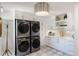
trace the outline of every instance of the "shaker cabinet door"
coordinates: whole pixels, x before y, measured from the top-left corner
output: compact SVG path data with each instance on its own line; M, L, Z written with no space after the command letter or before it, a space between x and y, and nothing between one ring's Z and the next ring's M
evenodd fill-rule
M61 39L59 43L58 49L62 52L63 52L69 55L73 55L74 53L74 42L69 40L64 39L66 40L62 39Z

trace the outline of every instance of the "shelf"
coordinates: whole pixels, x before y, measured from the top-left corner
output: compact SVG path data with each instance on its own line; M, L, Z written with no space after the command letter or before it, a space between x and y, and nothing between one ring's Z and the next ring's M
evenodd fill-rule
M55 21L58 22L67 22L67 20L58 20L60 21Z

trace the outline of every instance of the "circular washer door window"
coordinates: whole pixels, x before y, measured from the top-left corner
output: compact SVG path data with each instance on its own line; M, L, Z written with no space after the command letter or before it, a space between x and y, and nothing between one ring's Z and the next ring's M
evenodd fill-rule
M33 40L32 46L34 47L32 48L38 48L40 45L40 41L38 39L34 39L36 40Z
M18 29L20 33L27 33L29 29L29 24L28 24L24 22L23 22L18 25Z
M32 26L32 31L36 33L37 32L40 30L40 26L39 23L34 23Z
M25 52L29 49L30 45L28 41L22 41L24 42L20 42L22 43L18 45L18 48L20 52Z

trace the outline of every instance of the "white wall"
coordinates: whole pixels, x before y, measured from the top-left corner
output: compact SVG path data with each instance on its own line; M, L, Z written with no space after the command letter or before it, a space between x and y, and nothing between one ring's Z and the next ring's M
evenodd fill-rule
M46 43L45 39L46 41L45 37L47 36L48 29L49 30L53 29L53 26L55 26L54 21L55 20L54 17L49 16L45 17L37 17L40 21L40 33L41 39L40 39L42 47L45 43L46 45Z
M75 19L74 17L75 21L74 23L75 25L75 33L76 31L75 40L75 55L78 55L79 57L79 4L78 2L75 6L74 11L74 15Z
M30 20L35 20L34 17L35 19L35 15L32 13L24 11L15 10L15 18L17 19Z
M14 39L15 39L13 33L14 33L13 31L14 29L13 28L14 24L13 26L14 22L14 19L13 21L14 17L14 12L12 8L12 10L8 9L4 9L4 11L1 15L3 24L2 22L2 34L1 47L1 55L2 55L6 48L6 40L7 36L6 38L7 34L7 27L6 27L8 23L8 35L9 45L8 43L9 48L12 53L12 55L14 55L14 51L15 51L13 42L14 43L15 42Z

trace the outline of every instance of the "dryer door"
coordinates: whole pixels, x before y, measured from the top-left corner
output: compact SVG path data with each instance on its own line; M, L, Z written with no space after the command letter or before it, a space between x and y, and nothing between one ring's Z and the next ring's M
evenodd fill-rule
M36 24L35 22L32 26L32 31L36 33L39 32L40 28L40 25L38 21Z
M21 22L18 26L18 31L23 34L23 33L27 33L29 30L29 24L25 22Z
M18 46L18 50L21 52L25 52L29 49L30 45L31 44L27 41L22 41Z
M38 39L34 39L32 45L33 48L38 48L40 45L40 40Z

